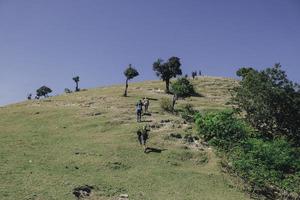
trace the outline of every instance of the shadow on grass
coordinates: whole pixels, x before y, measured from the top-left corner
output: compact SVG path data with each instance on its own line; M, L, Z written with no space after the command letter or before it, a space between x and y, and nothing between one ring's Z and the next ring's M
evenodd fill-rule
M148 98L148 100L153 101L158 101L158 99L156 98Z
M162 149L156 148L148 147L145 149L145 153L148 153L146 154L151 153L162 153L160 152L164 151L168 149Z
M195 93L190 96L194 97L205 97L203 94L195 92Z
M144 122L149 123L153 121L151 120L141 120L141 122Z

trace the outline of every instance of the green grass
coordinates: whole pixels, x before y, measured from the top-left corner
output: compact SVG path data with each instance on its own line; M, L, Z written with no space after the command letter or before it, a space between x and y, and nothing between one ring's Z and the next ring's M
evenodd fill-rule
M94 89L50 98L46 100L38 100L28 101L0 108L0 146L0 196L2 200L14 200L33 199L40 200L49 199L70 200L75 198L72 192L75 187L85 185L91 185L95 187L90 199L101 200L111 200L123 193L129 194L130 199L141 200L191 200L200 199L207 200L226 199L234 200L249 199L249 197L240 190L234 179L221 172L217 156L210 150L201 151L183 148L186 145L178 140L165 140L166 133L179 132L184 133L184 129L170 126L151 130L150 134L149 147L165 150L160 153L143 153L142 148L138 145L135 132L138 126L143 125L135 122L135 104L138 99L145 96L152 98L149 109L152 115L142 117L150 123L158 123L163 119L170 119L179 122L183 120L178 117L161 112L158 99L169 96L156 90L164 90L164 84L160 81L150 81L146 82L129 84L128 98L122 97L124 86L114 86ZM204 97L193 97L178 101L178 104L190 103L200 110L223 109L229 97L227 89L232 87L236 82L230 79L202 77L192 82L196 88Z

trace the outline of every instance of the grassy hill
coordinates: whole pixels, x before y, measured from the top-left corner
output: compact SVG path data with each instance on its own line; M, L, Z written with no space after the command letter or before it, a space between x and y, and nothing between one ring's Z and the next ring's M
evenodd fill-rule
M5 200L33 199L37 200L52 199L66 200L71 199L76 199L73 193L75 187L87 185L93 186L91 195L85 199L102 200L118 199L120 194L129 194L129 199L140 200L214 200L218 199L227 200L233 200L250 199L239 188L236 180L221 172L217 158L211 148L199 149L183 142L183 140L168 138L169 133L179 133L183 135L194 130L192 125L187 124L179 117L162 112L159 106L159 99L169 96L163 93L164 85L162 81L149 81L140 83L129 84L129 98L122 97L124 86L120 85L108 87L97 88L70 94L66 94L42 100L32 100L0 108L0 199ZM177 106L186 103L191 103L198 109L202 111L223 109L229 97L229 89L237 82L231 79L208 77L198 77L193 83L198 91L204 97L192 97L185 100L179 100ZM146 123L153 125L150 133L149 146L155 150L146 154L138 144L136 136L136 131L138 127ZM149 110L152 116L143 116L144 123L136 124L135 103L144 96L151 98Z

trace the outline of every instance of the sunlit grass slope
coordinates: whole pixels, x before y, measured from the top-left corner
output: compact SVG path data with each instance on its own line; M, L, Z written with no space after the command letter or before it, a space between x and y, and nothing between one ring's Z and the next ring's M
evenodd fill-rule
M122 97L124 85L90 89L85 91L53 97L43 100L32 100L0 108L0 200L15 200L32 199L39 200L50 199L67 200L76 199L72 192L75 187L89 185L94 187L90 196L85 199L106 200L117 199L120 194L129 194L129 199L136 200L234 200L249 199L247 195L239 190L234 180L221 172L217 159L212 150L208 148L201 150L191 147L183 141L166 137L169 133L179 133L184 134L194 129L193 125L185 124L181 118L161 111L159 104L159 98L169 96L163 93L164 85L162 81L149 81L145 82L129 84L128 98ZM204 97L193 97L178 101L177 107L185 103L191 103L198 109L202 111L223 109L229 97L228 89L232 87L237 82L231 79L208 77L198 77L193 83L198 91ZM145 154L137 143L136 132L137 127L145 123L163 125L157 128L153 128L150 133L149 146L162 151ZM151 116L143 116L144 123L137 124L135 114L135 102L145 96L151 98L150 107ZM161 124L161 120L170 120L170 122Z

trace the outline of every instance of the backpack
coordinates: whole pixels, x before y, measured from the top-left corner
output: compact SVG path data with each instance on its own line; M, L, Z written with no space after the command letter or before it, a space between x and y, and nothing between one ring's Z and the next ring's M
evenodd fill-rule
M136 108L138 111L142 110L142 104L141 103L137 103Z

